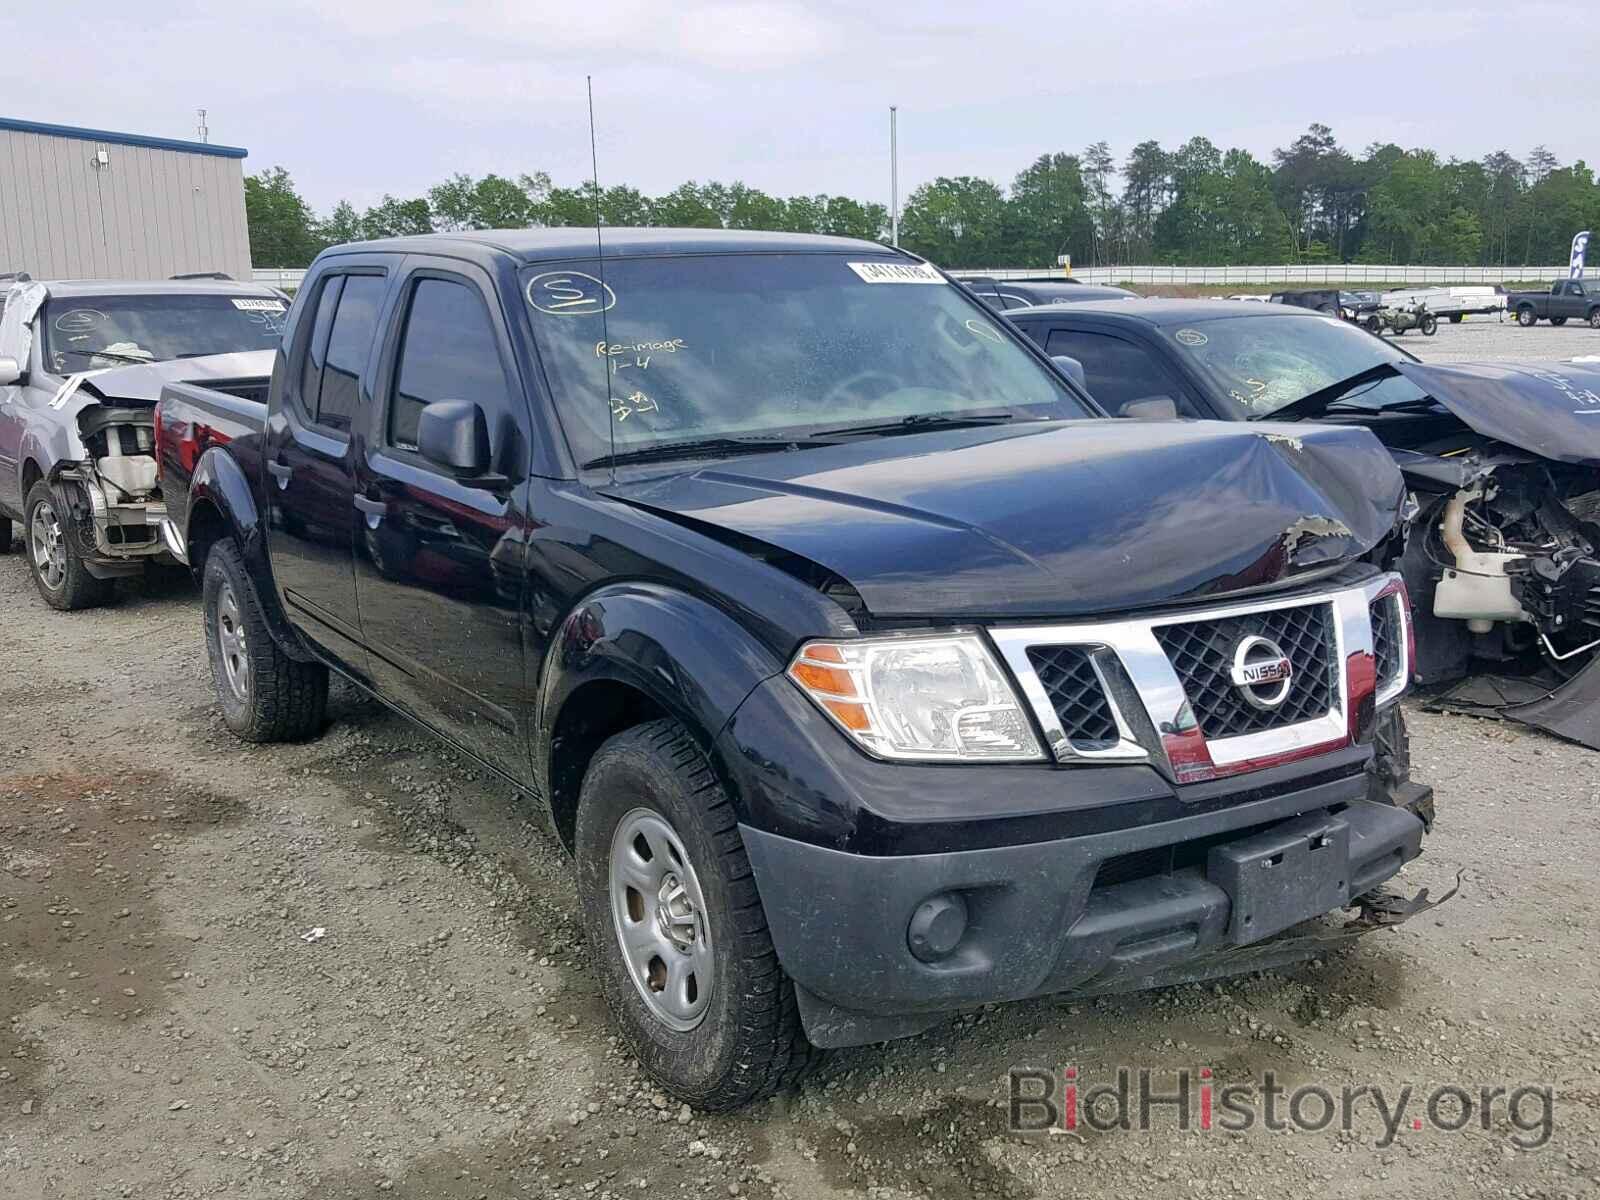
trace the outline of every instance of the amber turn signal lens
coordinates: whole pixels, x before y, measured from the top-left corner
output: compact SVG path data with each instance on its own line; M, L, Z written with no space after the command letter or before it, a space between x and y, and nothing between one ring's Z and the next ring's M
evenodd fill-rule
M859 703L835 700L819 697L818 701L848 729L855 732L867 732L870 728L870 723L865 707Z
M791 670L792 676L808 688L820 692L849 697L857 694L854 681L848 672L841 669L816 665L810 662L802 661L794 664Z

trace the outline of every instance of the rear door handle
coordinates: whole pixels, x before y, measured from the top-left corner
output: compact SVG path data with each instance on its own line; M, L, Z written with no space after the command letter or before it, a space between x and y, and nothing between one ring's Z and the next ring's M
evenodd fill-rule
M266 465L268 471L277 481L280 490L285 490L293 472L293 468L285 463L269 460Z

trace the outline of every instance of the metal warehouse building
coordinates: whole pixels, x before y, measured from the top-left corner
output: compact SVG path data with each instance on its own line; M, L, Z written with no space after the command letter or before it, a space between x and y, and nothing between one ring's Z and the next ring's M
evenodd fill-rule
M251 265L244 200L242 148L46 124L0 117L0 271L25 271L38 279L91 278L164 278L178 273L220 271L249 280Z

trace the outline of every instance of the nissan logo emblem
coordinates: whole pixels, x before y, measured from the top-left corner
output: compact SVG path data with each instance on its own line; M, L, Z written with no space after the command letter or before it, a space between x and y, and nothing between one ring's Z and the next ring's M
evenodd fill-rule
M1276 643L1264 637L1251 635L1240 640L1234 653L1230 677L1232 683L1252 706L1265 710L1277 709L1286 699L1291 686L1293 671L1292 663Z

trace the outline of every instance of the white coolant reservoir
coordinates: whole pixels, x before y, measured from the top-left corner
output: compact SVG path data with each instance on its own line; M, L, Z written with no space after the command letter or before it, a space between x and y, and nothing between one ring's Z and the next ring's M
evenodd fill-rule
M1507 571L1508 564L1526 557L1514 551L1476 551L1467 541L1463 529L1466 506L1471 500L1483 497L1480 485L1474 488L1458 491L1446 505L1441 521L1441 537L1456 562L1454 568L1446 568L1434 592L1434 615L1441 618L1464 619L1473 633L1488 633L1496 621L1527 621L1531 619L1514 597Z

